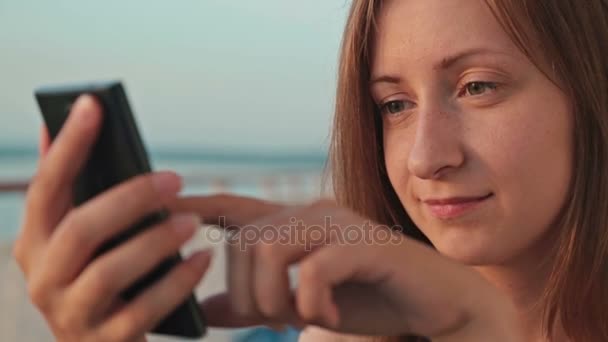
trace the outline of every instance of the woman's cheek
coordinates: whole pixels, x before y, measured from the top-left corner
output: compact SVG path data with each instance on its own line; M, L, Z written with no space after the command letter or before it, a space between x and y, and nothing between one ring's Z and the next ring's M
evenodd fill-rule
M492 138L487 139L488 144L481 144L479 154L484 159L488 169L488 174L495 184L497 204L502 218L503 232L499 233L504 241L510 241L508 248L514 253L530 247L551 228L564 203L571 175L569 127L564 107L547 108L521 104L520 108L528 108L529 112L513 111L502 116L505 120L496 124Z
M384 149L385 165L389 180L404 206L406 205L406 195L412 195L409 186L410 175L408 171L408 160L410 144L408 135L404 131L386 130L384 132Z

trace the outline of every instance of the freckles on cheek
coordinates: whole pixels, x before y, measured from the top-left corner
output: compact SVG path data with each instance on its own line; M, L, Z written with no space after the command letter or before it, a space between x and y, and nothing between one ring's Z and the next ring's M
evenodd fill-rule
M404 134L400 134L391 132L384 132L384 152L385 164L388 176L391 183L397 194L403 201L408 191L409 178L408 165L409 146L407 138Z
M573 122L573 115L569 101L563 93L553 84L538 72L530 82L529 89L518 96L513 105L504 117L502 130L505 143L504 150L511 150L509 154L511 158L507 160L514 169L514 163L523 163L523 168L528 178L533 174L538 177L546 178L548 172L560 171L564 166L565 161L572 153L571 149L573 144L572 136Z
M529 175L529 164L532 158L530 156L530 138L524 131L521 126L512 124L499 125L495 130L489 130L483 142L478 142L476 152L481 159L482 166L488 173L486 181L491 182L485 185L492 187L492 191L498 194L498 198L505 207L512 207L514 198L518 202L521 198L521 192L524 188L528 187L526 179Z
M529 153L531 152L530 145L532 137L526 133L526 129L519 126L506 124L498 128L495 133L489 136L485 144L486 150L483 154L488 158L487 163L499 177L500 179L509 178L520 178L525 174L526 166L530 161Z
M554 183L552 173L563 167L562 156L566 151L567 140L565 136L563 127L554 119L561 114L551 111L551 108L536 108L529 106L522 106L522 110L503 114L504 120L498 120L485 137L485 142L478 142L479 154L485 159L484 163L489 167L497 191L509 193L510 201L530 201L548 188L556 186L546 183Z

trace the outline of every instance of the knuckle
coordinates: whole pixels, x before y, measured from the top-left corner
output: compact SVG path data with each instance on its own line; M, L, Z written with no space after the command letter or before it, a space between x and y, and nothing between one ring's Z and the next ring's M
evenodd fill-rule
M249 318L258 318L258 311L254 308L252 304L248 303L239 302L239 301L232 300L230 306L231 304L231 311L232 311L238 316L246 319Z
M125 200L129 199L133 199L137 196L137 201L124 201L130 204L152 202L157 200L158 196L157 192L154 187L151 175L138 175L131 180L125 183L116 193L117 197L124 198ZM140 202L145 201L147 202Z
M171 283L171 287L174 291L173 292L174 295L185 293L190 290L195 286L195 276L199 271L195 269L195 266L190 263L182 262L179 266L174 269L174 271L170 273L169 278L170 276L169 282Z
M28 283L27 290L28 296L33 304L37 307L43 312L47 310L48 296L47 287L43 283L39 281L31 281Z
M65 308L55 314L52 319L54 327L59 330L65 332L73 331L79 328L78 316L79 317L83 316L79 313Z
M158 227L157 239L160 239L159 244L164 244L168 248L167 252L172 251L181 246L187 238L192 235L185 235L179 233L176 229L178 224L174 223L165 223ZM196 228L194 222L190 223L186 223L187 227L195 229ZM179 223L183 225L185 223Z
M316 317L316 313L312 310L310 306L301 306L299 307L299 311L298 313L301 319L305 322L311 322L315 321Z
M140 332L147 323L147 314L142 312L137 311L133 311L133 313L126 316L121 329L118 331L120 332L119 336L122 340L126 341L131 339L138 334L139 330Z
M283 311L283 306L271 295L267 295L265 292L258 294L258 308L261 314L267 318L273 319L277 318L281 318Z
M34 177L29 185L25 196L25 200L24 205L26 213L30 214L39 211L43 207L42 203L43 199L43 195L46 191L42 190L48 187L43 185L39 177Z
M319 325L316 324L323 321L323 316L320 305L312 299L302 300L304 299L298 299L297 311L300 318L303 322L313 323L311 324L315 325Z
M321 316L319 307L320 306L310 300L303 300L299 298L297 308L298 315L302 321L312 323L319 321L320 316Z
M144 174L136 176L133 180L132 186L140 189L137 190L144 190L141 192L153 193L157 193L157 188L155 185L154 179L155 175L152 173L148 174Z
M105 296L113 290L112 282L112 278L108 272L104 268L100 267L90 267L87 277L88 279L87 283L89 287L87 291L90 291L90 296L95 297L100 297Z
M197 276L201 271L194 265L190 263L185 263L186 267L185 266L181 272L177 272L176 281L178 288L182 292L188 291L192 289L195 285L197 278Z
M23 244L20 239L15 240L15 241L11 251L12 256L21 267L23 266L25 256L24 255L25 253Z
M170 202L177 197L174 195L169 196L166 192L161 190L155 181L155 174L150 173L148 174L138 175L123 188L120 196L124 197L127 203L141 210L156 210L161 208L161 206Z
M30 183L27 190L27 195L28 197L37 195L42 193L42 190L46 188L49 178L45 176L48 172L47 169L49 168L46 162L43 161L38 168L37 167L35 171L31 178Z
M243 319L250 319L257 318L253 310L237 306L235 306L232 308L232 312L234 312L237 316L242 318Z
M64 219L62 223L62 230L65 230L67 232L64 236L66 240L66 244L74 246L78 246L80 248L87 248L91 247L94 243L94 237L90 233L88 229L84 229L86 226L83 221L81 217L77 213L78 208L67 214Z
M131 199L135 196L138 197L138 201L141 200L149 202L156 202L159 196L160 196L157 190L153 180L154 174L142 174L134 177L130 180L126 182L119 193L119 196ZM137 201L129 201L125 203L135 202Z
M277 261L280 257L280 246L276 243L265 241L257 245L255 249L255 253L257 258L266 265L273 266L277 263Z
M144 319L142 314L131 313L124 316L121 320L117 321L115 325L109 334L109 340L114 341L120 342L125 341L130 341L134 340L141 330L144 323Z
M39 203L40 199L47 198L46 194L54 183L51 171L52 167L47 161L42 161L39 167L34 171L34 174L31 178L30 183L26 191L26 204L32 204Z
M323 271L321 266L319 262L309 260L303 262L300 266L298 273L298 283L304 287L312 285L318 283L322 276Z
M182 244L184 239L173 229L171 223L164 223L158 225L152 229L146 231L142 237L142 243L147 246L151 247L158 248L160 256L165 256L179 248Z

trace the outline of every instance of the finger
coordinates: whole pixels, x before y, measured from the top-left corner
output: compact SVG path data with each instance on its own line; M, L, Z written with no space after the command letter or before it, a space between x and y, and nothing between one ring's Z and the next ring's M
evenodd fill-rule
M258 234L259 241L254 242L248 239L248 243L253 243L253 289L257 310L267 318L276 319L281 317L296 316L292 291L290 287L288 269L291 264L300 260L312 250L308 248L307 240L301 241L295 237L306 237L305 232L299 232L297 227L290 226L289 212L284 215L275 216L272 220L257 223L260 230ZM274 239L269 239L274 236Z
M169 314L190 295L193 289L207 270L210 264L211 250L197 252L171 270L165 277L156 282L135 298L127 305L117 312L104 323L99 330L102 340L113 340L128 341L151 330L165 317Z
M61 131L51 149L49 144L48 131L43 127L41 135L41 153L47 154L39 163L37 174L32 180L27 192L25 204L27 215L24 220L17 243L20 264L26 274L34 260L38 259L55 227L71 206L72 183L76 174L81 168L87 157L88 152L96 138L101 119L101 109L89 95L80 98L69 117L65 126Z
M223 227L243 225L256 219L279 212L287 206L255 198L226 194L218 194L209 196L192 196L180 198L169 204L169 210L174 211L182 211L198 213L203 221L206 223Z
M40 130L40 134L39 143L38 147L40 160L41 160L45 157L48 152L48 150L50 147L51 141L49 133L47 128L45 125L41 125Z
M156 266L178 251L181 246L192 237L199 224L198 216L184 214L172 216L166 223L158 225L134 237L132 241L120 245L113 250L99 257L88 266L68 290L72 295L74 306L82 308L92 308L91 312L82 312L82 319L88 322L94 321L97 316L107 311L112 302L107 299L117 297L120 293L148 273Z
M371 245L366 248L359 248L359 246L337 245L320 249L310 255L300 263L296 301L298 313L304 320L317 323L329 328L337 328L340 323L338 308L332 296L332 289L340 284L348 282L377 282L383 279L386 275L375 271L379 268L373 266L382 261L373 256L380 253L372 251Z
M261 241L261 234L265 232L261 228L265 222L270 223L269 218L281 216L281 213L268 216L262 221L253 221L253 223L242 227L229 233L226 247L227 263L227 285L231 298L232 310L241 316L254 318L266 315L259 310L260 307L259 302L256 298L255 283L257 277L254 268L256 257L254 253ZM268 308L273 309L278 305L272 304ZM284 306L280 302L278 306Z
M228 235L226 247L226 257L227 267L226 280L228 291L231 297L232 310L241 316L250 318L261 317L261 314L257 311L254 299L252 286L253 274L253 266L252 247L242 243L241 235L250 232L255 233L255 229L250 228Z
M173 172L161 172L156 173L138 176L95 197L69 213L59 226L49 242L48 250L45 256L48 260L52 260L52 267L48 267L44 270L47 281L51 284L69 284L89 261L102 244L120 233L125 231L146 216L161 209L181 188L181 179Z
M253 198L223 194L217 195L180 198L168 206L170 210L176 212L182 211L197 212L205 223L218 225L227 228L239 229L245 224L261 217L275 214L286 207L281 205ZM227 276L227 282L228 290L233 299L231 302L232 310L242 316L257 317L261 315L257 309L254 296L252 266L251 248L240 244L243 240L229 239L230 243L226 247L228 269ZM255 234L255 228L248 231Z
M37 213L38 220L48 227L54 227L65 214L65 210L71 202L71 195L74 181L88 158L88 154L98 135L102 119L101 108L91 95L85 95L78 98L63 127L49 148L45 157L41 164L28 192L28 212L33 211ZM47 230L42 232L47 238L51 232Z
M222 293L210 297L201 302L200 305L201 309L205 314L208 326L212 327L229 328L247 327L249 326L262 325L266 323L263 317L259 316L254 317L250 315L243 315L234 310L233 304L229 293Z
M294 314L295 310L292 300L292 293L290 287L287 268L292 260L296 261L298 257L304 253L288 246L275 246L264 244L258 246L255 250L253 276L253 288L256 305L259 312L266 317L271 318L283 317L290 314Z
M231 298L229 293L220 293L207 298L203 301L200 304L201 309L205 314L208 326L220 328L237 328L261 325L265 325L269 326L287 324L297 328L304 328L304 323L296 317L289 319L285 317L278 321L272 321L260 316L256 317L243 316L232 310Z
M229 291L233 299L233 309L241 315L263 316L271 320L282 317L296 316L289 283L288 266L292 263L300 259L312 250L311 240L308 235L313 231L306 229L304 222L318 222L319 207L314 205L303 207L292 207L248 224L230 235L228 258L229 263L228 274ZM328 242L324 229L314 231L322 233L320 237L315 237L317 243L321 241Z

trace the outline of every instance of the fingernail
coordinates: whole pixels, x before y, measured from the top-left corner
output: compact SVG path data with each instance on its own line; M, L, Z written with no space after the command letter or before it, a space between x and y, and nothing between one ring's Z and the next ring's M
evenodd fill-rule
M82 118L88 118L91 114L91 108L94 104L94 100L92 96L87 94L83 94L77 98L76 102L73 104L72 109L76 115Z
M171 225L174 230L181 236L187 237L192 235L196 229L200 224L200 220L198 219L198 215L188 214L177 214L172 216L171 217Z
M162 194L171 195L176 193L180 191L182 185L181 182L181 178L176 174L172 172L160 172L153 175L152 181L155 188L158 192Z

